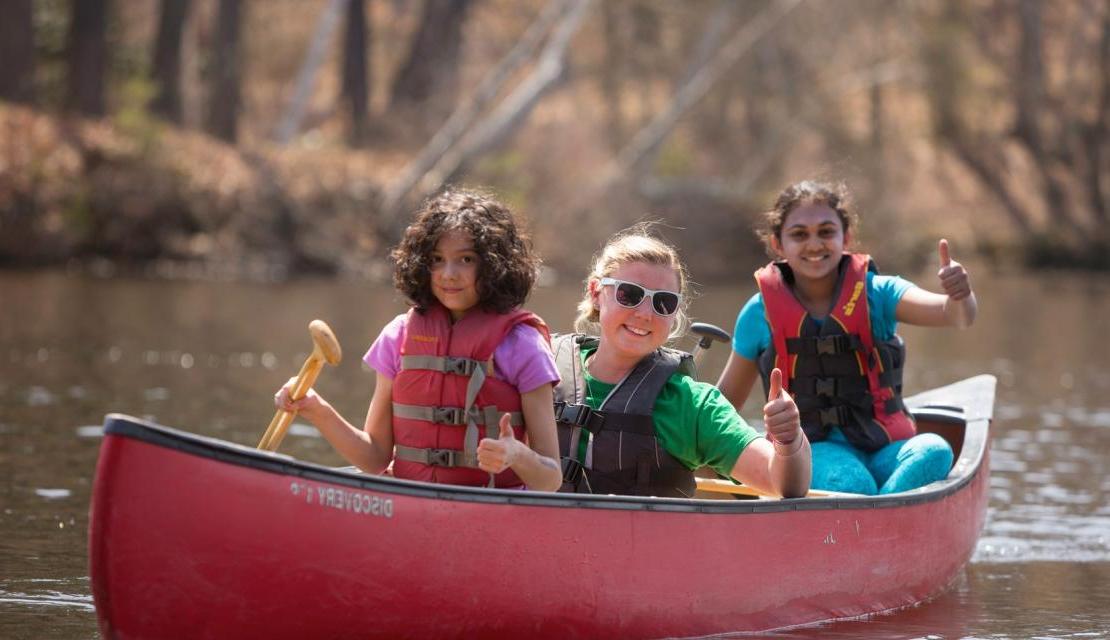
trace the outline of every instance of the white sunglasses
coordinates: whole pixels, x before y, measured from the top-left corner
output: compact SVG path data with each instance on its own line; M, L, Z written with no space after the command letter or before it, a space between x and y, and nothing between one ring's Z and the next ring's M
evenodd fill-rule
M640 305L646 296L652 299L652 308L657 315L664 316L670 316L676 313L680 305L682 296L678 293L664 290L652 290L635 283L603 276L599 281L600 286L614 286L614 298L619 305L628 308L634 308Z

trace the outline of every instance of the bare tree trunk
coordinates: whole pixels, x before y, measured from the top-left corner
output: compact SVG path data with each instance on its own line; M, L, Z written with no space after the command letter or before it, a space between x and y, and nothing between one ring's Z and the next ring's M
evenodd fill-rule
M316 75L325 58L336 26L348 0L331 0L318 20L314 34L296 80L293 95L275 134L276 141L280 144L287 144L299 130L305 108L314 86Z
M503 100L501 104L470 133L457 150L446 154L424 178L419 186L422 197L434 191L457 176L474 160L500 144L523 123L539 100L565 77L566 65L566 53L571 39L577 32L593 0L575 0L571 8L555 28L531 75Z
M607 133L613 150L619 149L624 143L624 130L622 84L621 80L624 72L624 49L621 40L615 5L610 2L602 2L601 7L603 23L603 33L606 56L606 60L601 69L601 89L605 99L607 110Z
M740 57L746 53L791 10L802 0L778 0L769 8L747 23L700 69L690 77L690 81L677 90L668 106L633 137L602 176L603 183L634 173L637 166L657 148L678 123L680 117L693 105L702 98L713 85Z
M365 140L368 116L369 89L368 68L369 43L366 16L365 0L348 0L348 7L345 36L343 49L342 92L343 99L348 108L350 123L350 143L354 146L359 146Z
M0 75L0 98L17 102L32 103L34 99L34 50L32 0L10 0L6 4L6 14L0 22L0 60L4 61L5 70Z
M426 0L422 18L407 58L394 79L391 96L391 109L418 106L428 107L433 104L453 105L458 91L458 71L462 40L462 28L472 0Z
M1105 158L1103 154L1108 141L1108 130L1110 118L1110 11L1106 11L1103 17L1102 32L1099 45L1099 64L1100 74L1098 108L1090 125L1084 127L1085 133L1083 141L1087 163L1086 183L1090 205L1099 227L1103 228L1110 219L1107 203L1107 197L1104 192Z
M556 20L564 18L574 6L573 0L551 0L506 56L484 78L472 95L458 107L431 140L402 171L400 177L391 184L383 196L382 212L385 217L391 219L397 215L405 198L422 178L466 135L475 121L490 102L500 91L506 80L531 58Z
M158 33L156 37L153 59L152 76L158 88L157 93L151 105L152 110L173 123L182 124L183 114L180 83L181 71L182 36L191 6L191 0L162 0L161 4Z
M234 143L237 139L237 124L241 103L240 86L242 61L241 46L242 0L220 0L218 14L216 40L213 53L214 60L209 99L209 117L206 129L213 135L229 143Z
M107 61L106 29L109 0L71 0L71 20L68 41L68 93L67 104L69 108L90 116L101 116L105 114L104 78Z
M1037 235L1032 223L1032 214L1006 184L1002 177L1006 172L987 160L982 150L985 147L970 140L970 134L960 133L950 137L947 141L957 156L972 172L979 180L1000 202L1003 210L1019 230L1022 236L1027 238Z
M1087 234L1074 214L1063 185L1053 171L1053 154L1042 133L1043 104L1045 93L1045 76L1043 58L1043 30L1042 5L1040 0L1020 0L1019 11L1021 30L1021 42L1019 54L1019 69L1014 80L1016 92L1017 120L1015 124L1015 136L1027 147L1037 166L1043 182L1043 196L1052 215L1059 220L1078 238L1082 238Z

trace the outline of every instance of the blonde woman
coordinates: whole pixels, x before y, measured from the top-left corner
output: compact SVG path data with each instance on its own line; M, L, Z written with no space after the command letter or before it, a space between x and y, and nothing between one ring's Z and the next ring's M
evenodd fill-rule
M690 374L689 355L663 347L671 338L681 334L686 326L687 273L675 250L641 226L618 233L594 258L575 325L577 333L558 337L552 342L561 379L555 390L556 415L564 473L563 491L680 497L692 497L695 485L693 470L703 465L765 492L786 497L805 496L810 482L810 448L800 426L798 409L789 395L775 392L763 408L769 441L749 426L713 385L696 381Z

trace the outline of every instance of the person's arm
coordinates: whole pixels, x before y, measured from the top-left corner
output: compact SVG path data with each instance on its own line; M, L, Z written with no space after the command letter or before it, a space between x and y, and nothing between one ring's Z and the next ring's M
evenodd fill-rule
M500 423L500 435L498 439L483 438L478 445L479 468L491 473L499 473L510 467L530 490L557 491L561 485L562 475L559 463L558 442L553 410L553 393L551 384L547 383L521 395L522 412L526 426L527 444L516 439L513 433L508 414L503 414Z
M751 393L759 374L756 363L732 351L718 381L717 386L725 397L735 408L739 412Z
M279 391L274 403L280 408L295 412L314 425L343 458L363 471L372 474L381 473L393 458L393 445L391 399L392 379L378 372L374 392L363 429L359 430L336 411L334 407L312 389L301 400L291 401L288 394L296 379L292 379Z
M787 498L805 496L809 491L812 473L810 444L801 428L799 412L793 398L781 388L781 371L774 369L771 375L771 387L768 401L763 408L767 437L752 441L739 456L731 472L733 478L757 489Z
M895 319L909 324L932 327L949 327L966 328L972 325L977 314L977 303L966 269L959 263L950 258L947 240L941 239L938 246L939 257L941 265L937 275L944 293L940 294L913 287L905 291L895 310Z

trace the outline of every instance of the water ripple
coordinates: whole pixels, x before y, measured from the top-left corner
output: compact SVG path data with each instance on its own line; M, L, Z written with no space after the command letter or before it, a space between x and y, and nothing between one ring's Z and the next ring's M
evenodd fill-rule
M78 609L86 611L96 611L91 594L67 593L56 591L47 591L36 593L27 593L0 589L0 604L8 604L25 605L31 607L60 607Z

